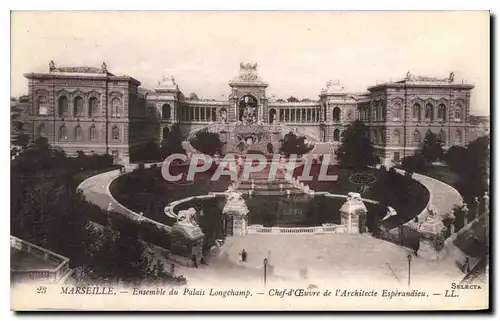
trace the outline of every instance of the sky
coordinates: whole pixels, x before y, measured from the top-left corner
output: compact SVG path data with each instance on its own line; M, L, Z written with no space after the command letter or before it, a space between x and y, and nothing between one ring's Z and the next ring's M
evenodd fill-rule
M153 89L164 75L174 76L180 88L186 95L194 91L199 97L211 99L226 99L230 91L228 81L237 75L240 62L257 62L260 76L270 84L267 93L278 98L294 97L316 99L328 80L340 81L346 91L359 92L374 84L403 78L409 70L414 75L447 77L451 71L455 72L455 80L475 85L471 99L471 114L489 115L490 51L489 12L273 12L208 12L122 11L94 12L88 11L30 12L12 12L11 19L11 97L28 93L27 81L22 74L29 72L47 72L49 60L53 60L57 66L89 66L100 67L105 60L109 71L117 75L125 74L140 80L143 87Z

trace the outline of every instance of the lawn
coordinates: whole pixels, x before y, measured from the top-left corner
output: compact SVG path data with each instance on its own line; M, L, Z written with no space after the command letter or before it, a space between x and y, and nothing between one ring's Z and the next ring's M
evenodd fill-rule
M458 182L459 176L459 175L454 172L446 166L430 166L432 167L427 167L424 171L418 172L420 173L427 176L434 178L447 184L455 187L457 182Z

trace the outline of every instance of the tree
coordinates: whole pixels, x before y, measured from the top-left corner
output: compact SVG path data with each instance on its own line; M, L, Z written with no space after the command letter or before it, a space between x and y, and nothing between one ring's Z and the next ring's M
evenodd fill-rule
M296 97L292 96L291 95L288 99L287 97L287 102L299 102L299 101Z
M207 130L202 130L197 133L191 141L192 146L199 151L204 154L210 155L221 154L222 152L222 143L220 139L218 134L206 131Z
M195 100L195 101L199 100L199 98L196 93L190 93L188 97L189 100Z
M430 163L438 160L442 157L444 152L443 148L443 144L436 134L430 131L427 131L421 149L421 153L425 160Z
M489 136L483 136L468 144L466 157L463 161L463 167L459 173L458 189L464 197L466 201L470 204L474 197L482 197L489 189L489 184L488 180L489 176L490 160L490 147L489 149L490 141Z
M137 233L130 233L138 230L131 224L130 228L119 228L118 232L118 236L115 240L116 266L116 272L120 278L122 280L127 283L133 283L142 280L146 275L148 263L147 259L143 254L145 251L144 245L137 239ZM130 219L126 218L129 222Z
M466 166L465 161L467 157L467 148L457 145L453 145L455 146L450 147L448 151L444 154L444 159L450 168L454 171L458 173L462 171L465 167Z
M288 132L281 141L281 145L279 151L287 157L293 154L298 155L302 155L312 150L313 146L306 143L306 138L303 136L299 137L292 132Z
M162 141L160 149L160 155L163 159L170 155L176 153L185 154L185 150L182 146L182 134L180 128L178 124L174 124L172 127L167 139Z
M426 162L424 158L421 154L417 153L417 154L409 156L404 157L402 160L402 167L406 170L417 172L423 171L425 168Z
M379 163L379 157L375 155L375 150L369 138L369 134L368 129L364 123L358 120L348 126L343 135L341 146L337 149L336 154L339 160L341 167L356 170L366 170L368 167Z

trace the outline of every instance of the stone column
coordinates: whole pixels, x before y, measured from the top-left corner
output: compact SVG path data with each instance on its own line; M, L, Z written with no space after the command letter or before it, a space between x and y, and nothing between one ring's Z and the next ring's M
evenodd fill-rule
M176 122L177 120L177 115L178 103L175 101L173 101L171 109L171 116L170 114L171 119L169 119L173 122Z
M263 104L265 103L261 102L261 104L259 106L259 110L257 120L258 118L258 122L263 122L264 120L263 114L264 112L264 108Z

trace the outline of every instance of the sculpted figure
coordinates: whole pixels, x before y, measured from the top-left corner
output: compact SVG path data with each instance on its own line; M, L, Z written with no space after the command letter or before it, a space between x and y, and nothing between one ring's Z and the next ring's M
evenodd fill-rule
M198 224L196 220L196 211L193 207L190 208L186 210L181 210L177 216L177 222L180 224L186 225L197 226Z

